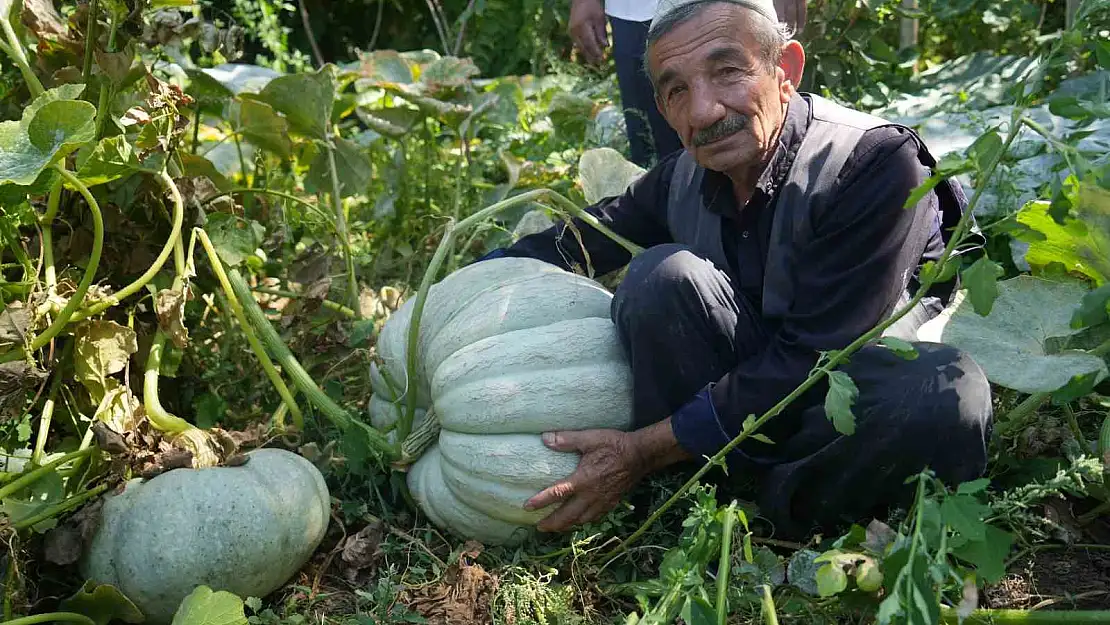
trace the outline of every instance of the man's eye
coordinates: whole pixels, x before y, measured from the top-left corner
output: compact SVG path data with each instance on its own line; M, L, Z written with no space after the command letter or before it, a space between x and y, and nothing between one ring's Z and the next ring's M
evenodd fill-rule
M668 94L668 98L673 98L685 91L685 86L676 86L669 89Z

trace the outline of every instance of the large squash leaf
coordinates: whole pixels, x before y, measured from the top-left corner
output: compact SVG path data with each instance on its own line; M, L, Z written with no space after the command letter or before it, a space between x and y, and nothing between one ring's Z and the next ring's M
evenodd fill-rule
M1025 255L1027 262L1033 267L1042 267L1054 263L1062 263L1068 271L1085 275L1101 285L1110 280L1110 192L1088 185L1081 185L1073 216L1068 216L1062 224L1057 223L1050 214L1050 203L1045 201L1031 202L1017 216L1018 221L1041 234L1045 238L1031 243Z
M949 307L939 316L925 324L918 332L918 340L944 343L966 351L984 370L991 382L1012 389L1027 393L1050 392L1066 386L1074 377L1094 374L1100 379L1106 376L1107 367L1100 357L1078 350L1053 351L1051 345L1080 331L1070 326L1072 316L1087 291L1082 284L1075 282L1058 282L1024 275L998 283L999 294L989 315L981 316L977 314L965 291L960 292Z
M328 127L337 90L336 67L330 64L313 73L302 73L277 77L269 82L255 98L267 103L285 116L294 131L318 140L326 140Z
M622 194L628 187L646 171L642 168L627 160L618 152L610 148L596 148L584 152L579 161L579 178L587 204L593 204L604 198Z
M73 99L82 91L84 85L66 85L42 94L25 109L21 120L0 123L0 185L11 182L20 185L29 185L35 182L42 171L74 150L95 138L95 107L90 103Z

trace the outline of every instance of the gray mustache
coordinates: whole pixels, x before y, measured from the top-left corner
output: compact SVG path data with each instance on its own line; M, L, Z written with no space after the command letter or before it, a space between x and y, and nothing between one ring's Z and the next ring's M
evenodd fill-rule
M698 132L693 138L694 147L700 147L707 144L729 136L747 128L748 124L748 118L743 115L735 115L726 118L705 129Z

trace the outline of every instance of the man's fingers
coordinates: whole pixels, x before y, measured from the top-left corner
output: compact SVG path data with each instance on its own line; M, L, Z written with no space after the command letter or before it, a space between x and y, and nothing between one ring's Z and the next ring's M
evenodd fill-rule
M545 532L562 532L580 523L580 518L586 513L590 506L590 500L582 497L575 497L549 515L537 524L537 530Z
M523 507L527 510L534 510L543 508L568 499L574 494L576 489L574 480L575 475L572 476L566 480L558 482L537 494L527 501Z
M549 432L542 435L542 440L547 447L555 451L568 452L584 452L593 447L599 437L595 431L593 436L591 436L591 430L584 430L580 431L569 431Z

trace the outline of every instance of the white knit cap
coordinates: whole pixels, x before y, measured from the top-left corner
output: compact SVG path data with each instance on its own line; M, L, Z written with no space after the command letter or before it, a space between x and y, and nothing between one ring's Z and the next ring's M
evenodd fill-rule
M778 19L776 10L772 0L718 0L720 1L740 5L746 7L759 13L774 23L778 23ZM684 6L706 0L659 0L652 22L653 23L671 12Z

